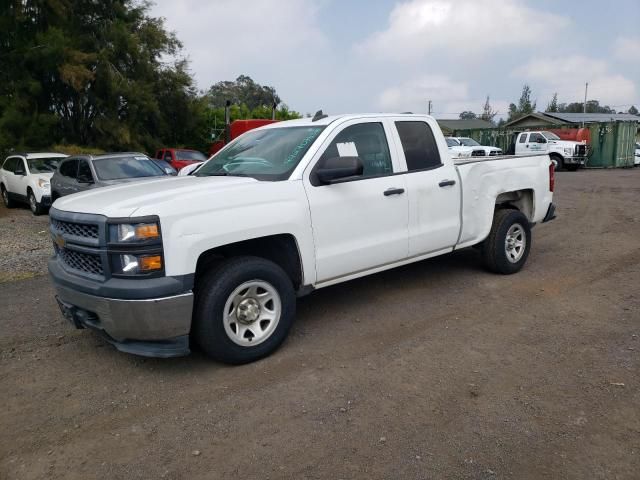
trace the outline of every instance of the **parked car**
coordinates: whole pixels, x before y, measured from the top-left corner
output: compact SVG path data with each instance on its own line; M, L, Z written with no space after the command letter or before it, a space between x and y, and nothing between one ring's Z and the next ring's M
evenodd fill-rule
M471 147L475 150L481 148L484 152L484 156L493 156L502 155L502 149L497 147L480 145L478 142L471 138L467 137L451 137L459 142L462 146Z
M174 176L178 175L178 171L166 161L152 158L150 159L168 175L173 176Z
M463 146L455 139L451 137L446 137L446 141L448 148L450 154L453 159L464 158L468 158L472 156L473 149L468 147Z
M635 146L634 165L635 166L636 166L640 165L640 143L636 143Z
M446 137L449 138L448 143L452 143L455 147L456 146L469 149L472 157L481 157L486 156L486 152L483 146L479 146L472 147L463 145L458 138L452 137Z
M274 124L244 133L202 166L196 174L99 190L58 200L49 213L56 252L48 264L62 313L76 326L96 329L120 350L141 355L166 357L188 354L190 338L213 358L230 363L247 363L272 353L284 340L295 318L296 298L323 287L479 244L481 257L492 272L514 274L525 265L532 243L531 226L554 219L554 168L548 156L453 161L436 120L426 115L380 114L306 118Z
M5 159L0 170L0 188L4 204L8 208L14 207L15 202L27 203L34 215L39 215L45 212L51 205L51 199L50 180L54 173L60 160L65 159L66 155L58 153L24 153L11 155Z
M581 166L585 166L587 155L587 146L585 142L581 142L562 140L554 133L546 131L534 131L530 132L523 132L518 135L515 147L515 155L529 155L537 153L548 154L556 166L556 170L561 170L565 168L571 171L575 171Z
M187 149L165 148L156 151L155 159L163 160L170 164L174 168L179 171L186 166L196 162L202 162L207 159L205 155L198 151Z
M113 153L98 155L83 155L70 157L62 161L51 179L52 201L64 196L95 188L159 177L165 177L170 174L145 155L141 153L130 152L128 153Z

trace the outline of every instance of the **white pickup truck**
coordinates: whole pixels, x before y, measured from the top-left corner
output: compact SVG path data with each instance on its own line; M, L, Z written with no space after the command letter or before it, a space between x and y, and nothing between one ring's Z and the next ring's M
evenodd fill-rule
M244 133L205 163L195 174L98 189L56 200L50 212L54 250L48 265L62 312L75 326L96 329L120 350L141 355L166 357L189 354L190 338L213 358L230 363L246 363L268 355L283 342L294 320L297 297L320 288L475 245L489 270L508 275L521 270L531 249L531 226L554 218L554 171L549 156L470 158L453 162L436 120L424 115L349 115L328 117L317 114L314 118L281 122Z
M557 135L552 132L544 131L521 132L516 139L515 152L516 155L529 155L537 153L541 153L548 154L558 170L566 169L571 171L575 171L581 166L585 166L587 155L587 146L585 142L581 142L562 140Z

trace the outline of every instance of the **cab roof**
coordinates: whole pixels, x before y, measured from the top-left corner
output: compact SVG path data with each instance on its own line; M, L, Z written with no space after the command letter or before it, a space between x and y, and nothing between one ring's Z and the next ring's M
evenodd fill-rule
M423 114L393 113L364 113L360 114L354 114L332 115L321 118L318 120L314 121L312 117L284 121L271 124L259 128L264 129L284 127L297 127L326 126L336 121L346 121L355 119L401 117L409 119L413 118L417 119L434 118Z

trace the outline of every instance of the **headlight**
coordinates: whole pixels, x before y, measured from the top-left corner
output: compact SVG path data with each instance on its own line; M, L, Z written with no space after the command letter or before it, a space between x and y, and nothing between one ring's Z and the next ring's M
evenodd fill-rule
M157 222L152 223L145 223L115 224L111 225L110 232L110 239L112 242L123 243L148 242L160 240L160 230Z
M50 183L47 180L43 179L39 179L38 182L38 186L41 188L47 189L50 187Z
M163 266L162 255L143 255L123 254L119 256L119 265L114 265L116 273L131 275L157 272L162 270Z
M564 148L565 155L568 155L569 156L573 154L573 149L571 148Z

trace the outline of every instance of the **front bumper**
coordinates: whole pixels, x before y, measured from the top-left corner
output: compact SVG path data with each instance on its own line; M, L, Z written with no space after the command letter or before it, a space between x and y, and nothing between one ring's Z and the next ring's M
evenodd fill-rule
M585 165L586 163L586 157L564 157L564 164L567 165Z
M114 299L95 296L55 284L57 301L64 316L77 328L89 328L97 331L118 349L124 352L153 357L172 357L190 354L188 336L191 324L191 315L193 304L193 292L166 297L137 300Z
M44 207L46 208L50 207L52 203L51 196L49 195L43 195L40 200L40 204Z

